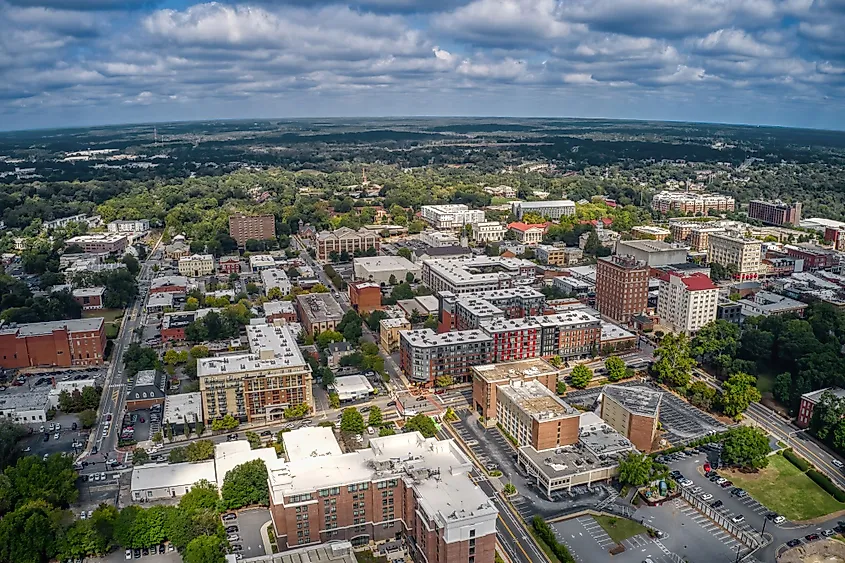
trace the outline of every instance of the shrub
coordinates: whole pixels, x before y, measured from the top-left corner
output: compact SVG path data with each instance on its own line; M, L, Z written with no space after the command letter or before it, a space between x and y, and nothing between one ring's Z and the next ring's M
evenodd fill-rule
M574 563L575 561L569 552L568 548L564 545L558 542L552 529L545 520L538 516L534 516L532 522L532 526L536 535L546 544L561 563Z
M845 492L834 484L827 476L811 468L806 473L810 478L831 495L839 502L845 502Z
M790 448L783 451L783 456L796 467L803 472L807 472L812 466L809 462L795 454L791 448Z

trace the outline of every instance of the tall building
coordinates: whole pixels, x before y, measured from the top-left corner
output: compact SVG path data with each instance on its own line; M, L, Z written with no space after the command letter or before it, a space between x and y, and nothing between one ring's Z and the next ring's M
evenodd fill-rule
M757 279L761 266L761 258L762 244L760 240L737 235L733 235L725 233L711 233L708 238L708 250L707 259L710 264L717 263L726 268L732 266L736 270L735 278L741 281Z
M483 418L483 424L488 427L495 426L498 421L497 416L497 390L500 386L507 385L514 381L538 381L550 390L555 392L560 369L553 366L544 359L537 357L517 361L473 366L471 370L473 376L472 381L473 396L472 409Z
M654 195L652 199L652 208L666 214L670 210L693 215L698 214L707 215L710 210L721 211L735 211L735 201L733 197L717 194L708 194L696 193L663 191Z
M624 241L620 240L616 246L616 253L620 255L630 255L652 267L676 264L683 264L687 262L688 247L680 244L672 243L668 243L658 240L632 240Z
M407 331L400 333L400 367L411 382L432 387L437 377L449 375L457 382L465 382L469 380L471 366L492 362L493 339L484 331L476 329L438 334L429 329Z
M203 416L207 424L228 414L248 422L268 422L282 419L286 408L304 403L313 408L312 383L311 370L299 350L296 339L286 326L263 325L247 325L247 338L251 353L219 357L202 358L198 360L197 371L202 396Z
M267 463L271 514L276 538L282 551L306 545L347 540L358 545L407 537L411 559L430 563L493 563L495 555L497 510L483 491L469 478L474 466L453 440L427 439L417 432L370 438L368 448L342 453L330 429L310 428L286 433L283 438L288 460L278 459Z
M512 213L521 221L526 213L534 213L550 219L557 220L562 217L574 215L576 211L576 207L574 202L570 200L553 200L549 201L521 202L522 201L512 202Z
M802 203L787 204L779 200L772 201L772 202L761 200L750 200L748 207L748 217L760 220L765 223L778 226L789 225L799 226L801 219L801 215Z
M688 241L691 247L695 251L706 251L709 246L709 236L713 234L719 234L727 232L723 227L710 227L703 225L695 228L689 233Z
M88 318L16 325L12 324L0 326L0 367L6 368L91 366L103 364L105 357L106 338L103 318Z
M513 379L509 383L498 387L496 393L497 406L496 413L498 422L509 435L515 438L519 446L530 446L539 451L572 445L578 442L579 434L580 411L564 402L552 391L537 381L524 381Z
M329 259L333 252L339 255L345 251L351 258L356 252L360 253L372 248L378 251L380 247L380 237L378 233L362 228L356 231L347 227L341 227L334 231L322 231L316 237L316 257L320 260L325 261Z
M257 241L272 239L276 238L275 227L275 219L273 215L254 215L250 216L238 214L229 217L229 234L236 241L239 246L243 247L248 240L259 240Z
M650 451L656 435L660 409L663 393L642 388L633 388L617 385L606 385L602 387L601 400L601 406L599 416L621 434L630 440L637 449L644 452Z
M482 222L486 220L484 211L480 210L471 210L466 204L451 204L447 205L425 205L421 207L420 212L421 218L436 229L459 229L468 224Z
M669 326L675 332L690 334L696 332L704 325L716 318L719 293L718 289L709 277L701 273L697 273L686 275L673 272L667 272L661 276L660 280L657 313L662 325Z
M640 314L647 309L648 295L648 267L646 263L631 256L621 255L616 255L610 257L600 258L596 265L596 308L601 314L623 323L628 323L632 315Z
M352 308L362 314L370 312L381 308L381 287L378 283L369 281L363 281L359 282L352 282L348 284L348 293L350 304Z

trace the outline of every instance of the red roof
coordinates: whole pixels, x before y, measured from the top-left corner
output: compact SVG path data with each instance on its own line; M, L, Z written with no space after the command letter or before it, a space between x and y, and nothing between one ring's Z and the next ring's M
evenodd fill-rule
M528 224L521 222L515 222L508 224L508 229L512 229L524 232L530 229L540 229L545 231L547 227L547 224Z
M690 291L710 290L718 288L713 283L710 277L704 274L699 272L682 277L682 280Z

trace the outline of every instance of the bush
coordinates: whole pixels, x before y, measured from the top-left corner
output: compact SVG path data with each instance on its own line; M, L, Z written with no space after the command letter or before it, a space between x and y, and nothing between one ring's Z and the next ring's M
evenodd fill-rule
M811 468L806 473L810 478L831 495L839 502L845 502L845 492L834 484L827 476L819 472L815 469Z
M802 458L795 454L791 448L790 448L783 451L783 456L796 467L803 472L807 472L812 466L811 464Z
M564 545L558 542L554 533L550 526L540 516L534 516L532 522L532 526L537 537L543 541L548 546L550 550L561 563L574 563L575 561L569 552L568 548Z

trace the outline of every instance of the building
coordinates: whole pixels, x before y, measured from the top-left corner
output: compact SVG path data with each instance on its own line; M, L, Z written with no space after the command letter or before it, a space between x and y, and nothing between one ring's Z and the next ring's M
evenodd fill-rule
M719 290L708 276L700 273L694 274L685 274L666 273L660 279L657 313L663 325L670 327L672 331L689 334L695 333L704 325L716 318L719 295Z
M188 277L199 277L211 275L214 271L214 257L210 254L193 254L179 259L178 264L178 270L181 275Z
M98 253L123 254L129 245L129 239L125 234L111 233L98 233L75 236L65 241L66 247L75 245L80 247L85 253Z
M460 241L457 236L451 232L432 230L429 229L424 231L418 235L419 241L428 246L436 248L448 246L460 246Z
M381 284L389 284L393 278L393 283L400 283L406 281L406 277L409 273L417 280L420 276L420 267L402 256L378 256L374 257L359 257L353 259L353 274L355 279L375 282Z
M264 310L265 320L268 324L272 324L277 321L282 320L289 323L297 322L298 318L295 308L294 303L290 301L278 300L280 301L271 301L265 302L262 306Z
M355 350L347 341L342 341L340 342L331 342L326 348L327 362L328 368L336 368L340 367L340 362L341 358L354 354Z
M838 253L830 249L825 248L812 244L800 244L798 245L786 245L785 248L788 256L803 261L803 271L811 271L825 270L835 268L840 265L840 257Z
M681 244L667 243L660 240L634 240L624 241L620 240L616 246L616 253L620 255L630 255L652 267L686 263L689 248Z
M241 269L240 258L239 256L227 256L225 257L221 257L218 262L218 271L223 274L240 273Z
M362 375L351 375L336 378L333 384L329 386L330 390L336 393L341 403L359 400L366 399L372 396L374 389L366 377Z
M172 243L165 246L165 256L170 259L175 260L190 254L190 246L181 235L179 237L175 237Z
M585 311L573 309L562 313L510 319L499 318L481 321L480 329L492 338L491 358L495 362L512 361L540 356L545 357L559 356L566 359L588 356L599 351L601 332L601 320Z
M638 339L637 335L611 322L601 321L601 326L599 350L604 355L631 349L637 347ZM636 315L632 317L632 322L633 326L647 324L644 320L650 318L646 315Z
M72 291L73 298L83 307L83 310L103 309L103 300L105 291L105 287L91 287L89 288L77 288Z
M418 314L425 316L436 315L438 311L439 303L437 297L430 295L426 295L404 300L399 300L396 304L406 317L410 319L415 315L414 310Z
M672 234L671 230L660 227L642 225L640 226L635 226L631 228L631 232L632 236L642 239L661 241L663 241Z
M289 295L292 289L292 285L285 271L280 269L271 268L262 270L260 274L265 295L269 296L270 292L277 287L282 297Z
M599 244L603 247L613 249L621 238L621 234L612 230L599 227L595 231ZM585 249L592 233L593 232L588 231L580 234L578 247L581 249Z
M617 255L610 257L600 258L596 265L596 308L601 314L619 322L628 323L633 315L641 313L647 309L648 293L648 267L645 262L638 260L632 256Z
M790 225L799 226L801 221L801 213L802 205L799 201L793 204L787 204L779 200L776 200L772 202L760 200L751 200L748 205L748 209L747 213L749 218L757 219L765 223L778 226Z
M467 205L461 204L449 204L447 205L425 205L420 208L420 217L435 229L452 230L462 229L464 225L486 221L484 211L480 210L470 210Z
M412 328L410 321L403 317L399 318L389 318L380 320L379 335L381 348L386 352L390 353L398 349L400 340L400 333L403 331L410 331Z
M512 213L521 221L526 213L538 214L544 217L554 220L559 220L561 217L574 215L576 210L575 203L569 200L553 200L551 201L521 202L512 202Z
M170 341L185 341L185 330L191 323L202 318L211 311L219 312L219 309L207 308L191 311L184 311L165 313L162 320L161 329L161 336L163 344Z
M273 215L261 215L249 216L238 214L229 217L229 234L237 243L239 247L244 247L248 240L262 241L276 238L275 227L275 219Z
M254 273L258 273L264 270L271 269L276 267L275 259L271 255L261 254L255 254L250 256L249 261L250 267L250 271Z
M503 241L506 231L505 227L500 222L494 221L481 221L472 224L472 240L478 244L485 244Z
M531 288L525 287L515 287L506 289L476 292L458 295L448 291L441 291L437 308L439 325L438 332L445 332L456 329L461 330L472 328L477 328L482 320L496 318L516 318L539 315L543 314L546 303L545 295Z
M517 191L513 187L505 185L494 186L485 186L483 189L484 192L495 196L502 197L508 199L517 198Z
M537 357L511 362L480 365L471 367L472 377L472 409L482 417L482 424L488 427L495 426L498 421L497 414L497 389L514 381L538 381L548 389L556 392L557 382L560 370L541 358Z
M191 392L186 393L173 394L165 396L164 408L162 414L162 424L172 424L175 430L174 434L178 434L183 433L185 424L191 425L194 430L196 423L203 420L202 413L202 397L200 392Z
M564 248L557 247L551 245L539 244L535 249L535 257L541 264L548 265L556 265L560 266L567 265L567 254ZM580 252L583 256L583 251Z
M78 214L76 215L70 216L43 222L42 225L42 230L46 232L53 229L66 227L72 223L85 224L90 227L96 226L93 224L89 224L89 217L85 214Z
M705 226L700 226L692 230L688 238L689 244L694 251L707 251L709 244L709 236L713 234L721 234L726 232L725 228L713 226L709 227Z
M735 211L735 201L733 197L717 194L678 192L663 191L654 195L652 199L652 208L662 213L673 211L690 215L707 215L711 209L720 212Z
M368 313L381 308L381 297L382 299L381 287L378 283L369 281L364 281L360 282L353 282L348 284L348 293L350 304L354 310L360 313Z
M470 368L475 365L490 363L492 359L492 347L493 339L484 331L476 329L438 334L430 329L423 329L400 332L400 367L412 383L425 386L433 386L437 377L450 375L457 382L468 382L471 375Z
M163 406L165 401L165 378L163 373L158 373L155 369L139 371L135 376L130 388L126 394L126 410L128 411L149 409L155 405Z
M145 304L146 311L151 314L158 314L174 308L174 293L154 293L150 294Z
M150 229L150 225L149 220L144 219L140 220L116 220L107 224L107 228L108 232L113 233L130 234L137 235L147 233Z
M343 317L343 310L336 300L328 293L316 293L312 294L296 295L296 305L300 321L307 333L313 335L328 330L334 330Z
M357 231L346 227L342 227L334 231L325 231L318 234L316 238L316 258L322 261L328 261L335 252L338 256L345 251L351 258L356 252L360 253L373 248L377 253L380 247L380 237L378 233L362 228Z
M328 448L309 436L307 456L269 462L270 510L277 542L281 551L309 544L347 540L356 545L393 540L401 536L407 537L412 560L430 563L493 563L495 554L497 510L483 491L468 477L474 466L454 441L425 438L417 431L371 439L367 448L347 453L338 453L339 447ZM285 434L285 442L303 429ZM327 431L324 441L334 441L332 434Z
M530 446L539 451L571 445L578 442L579 434L580 411L564 402L551 390L537 381L525 381L514 379L507 384L499 386L496 393L497 406L496 411L498 422L507 434L514 437L519 447Z
M760 291L748 298L741 299L737 302L742 308L742 317L779 315L792 313L803 317L805 309L809 306L807 304L790 298L786 296L766 291Z
M457 294L508 288L520 285L529 285L534 281L536 273L536 265L529 261L514 258L490 257L481 255L463 259L434 259L422 261L422 281L436 293L447 291Z
M473 254L471 250L467 247L461 246L450 246L446 247L429 247L416 249L412 255L412 261L416 264L421 264L426 260L436 258L471 258Z
M89 366L102 364L105 359L106 338L103 318L86 318L80 319L23 324L0 324L0 367L5 368Z
M845 399L845 389L835 387L831 387L806 393L801 396L796 424L802 428L807 428L811 422L815 405L819 402L825 393L830 393L837 399Z
M516 236L516 240L523 244L530 245L540 244L547 229L547 224L528 224L521 222L508 223L508 230L513 232Z
M602 389L600 400L601 405L599 416L622 435L628 438L639 451L647 452L651 450L657 433L660 408L663 393L642 388L635 388L617 385L604 385Z
M203 415L207 424L228 414L249 422L268 422L281 419L286 408L304 403L313 409L312 376L310 368L303 357L289 328L285 326L263 325L247 325L246 330L251 353L198 359L197 369L203 406Z
M716 319L723 320L736 324L740 324L742 317L742 305L738 303L722 297L717 304L716 315Z
M762 244L759 240L738 235L734 236L726 233L711 233L708 238L708 244L707 259L710 264L716 263L726 268L733 266L736 272L734 278L741 281L757 279L761 268L761 258Z
M18 424L29 425L33 433L48 420L47 413L52 407L49 387L35 388L30 391L6 393L0 403L0 419L6 419Z

